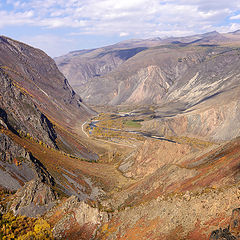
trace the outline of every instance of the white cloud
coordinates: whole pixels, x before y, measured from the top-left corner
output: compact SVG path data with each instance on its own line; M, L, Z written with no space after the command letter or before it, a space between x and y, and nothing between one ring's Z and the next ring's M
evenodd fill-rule
M0 11L0 19L1 19L0 23L0 27L9 26L9 25L20 26L26 24L33 24L34 22L33 18L34 14L34 12L33 11L17 12L18 13L4 11Z
M122 32L118 35L121 37L128 36L130 34L126 32Z
M239 20L240 18L240 14L230 17L231 20Z
M0 11L0 27L20 25L24 26L28 25L48 29L68 28L71 36L76 35L109 35L137 37L151 37L158 36L162 37L167 36L179 36L216 30L225 31L238 27L238 23L233 23L240 19L240 0L177 0L100 0L90 0L86 1L82 0L33 0L29 1L25 0L7 0L7 3L12 5L13 11Z
M228 25L223 26L219 26L215 28L215 30L221 33L233 32L240 29L240 23L236 23L237 22L233 23L229 23Z

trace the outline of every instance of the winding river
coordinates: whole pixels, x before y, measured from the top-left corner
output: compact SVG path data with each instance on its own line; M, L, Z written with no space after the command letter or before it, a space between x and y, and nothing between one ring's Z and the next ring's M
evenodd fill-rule
M167 141L170 142L175 143L177 142L163 137L162 136L158 136L148 132L144 132L138 131L128 130L118 129L112 128L100 127L96 125L99 121L100 120L93 120L95 121L91 121L88 125L90 126L90 129L89 134L92 134L92 130L97 127L106 130L108 130L122 132L133 133L141 135L145 137L156 139L163 141ZM125 115L120 115L115 117L114 119L118 118L125 117L129 116L129 114L123 114Z

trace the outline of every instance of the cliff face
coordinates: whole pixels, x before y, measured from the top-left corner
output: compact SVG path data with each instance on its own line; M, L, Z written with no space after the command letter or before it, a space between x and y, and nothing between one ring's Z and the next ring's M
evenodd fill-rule
M21 132L26 135L29 134L29 136L33 137L47 144L52 147L56 145L55 141L57 136L52 124L46 116L41 112L40 112L33 99L15 82L8 76L2 68L0 70L0 82L1 86L0 93L0 108L3 122L8 125L10 129L13 129L17 132Z
M14 136L20 136L31 139L40 143L47 144L49 147L56 148L56 139L57 135L52 124L48 119L38 108L33 102L32 98L12 80L10 78L2 68L0 68L0 82L1 86L0 93L0 159L1 171L0 186L12 190L16 190L22 186L26 182L36 177L50 181L50 177L44 168L25 148L14 141ZM10 132L12 137L8 136Z
M92 113L82 102L80 97L75 93L68 83L67 79L60 73L54 61L42 51L34 48L27 45L2 36L0 39L0 63L1 67L9 76L12 79L32 97L34 102L41 110L45 114L53 119L57 122L66 125L74 125L75 121L82 120L87 117Z

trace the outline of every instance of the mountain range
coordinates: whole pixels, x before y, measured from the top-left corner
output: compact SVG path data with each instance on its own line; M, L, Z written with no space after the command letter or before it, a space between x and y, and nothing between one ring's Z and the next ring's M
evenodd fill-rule
M147 239L183 239L192 240L239 239L240 229L239 223L240 215L239 205L240 185L239 161L240 157L240 111L239 104L240 88L239 83L240 37L239 31L223 34L214 32L184 37L162 39L158 38L129 40L97 49L75 51L53 60L42 51L4 36L0 36L0 237L30 237L38 239L40 233L47 239ZM29 223L29 231L25 226L17 226L13 216L20 216ZM38 231L38 221L42 222L41 228L46 230Z
M199 79L209 69L201 69L207 64L213 64L214 58L221 55L226 58L234 54L235 46L237 46L240 38L237 33L221 34L217 32L211 32L205 34L179 38L158 39L160 38L141 40L132 40L101 48L88 50L76 51L55 59L59 68L69 80L71 85L82 97L88 104L101 105L106 104L110 105L129 104L161 104L173 92L174 88L179 88L179 84L183 85L187 81L189 81L199 70Z
M223 34L215 32L179 38L136 40L129 41L102 48L84 51L76 51L55 59L59 68L68 78L74 88L88 104L104 106L130 105L151 107L155 109L151 115L154 119L144 122L144 130L161 135L181 135L186 133L192 136L215 141L228 140L239 135L239 130L232 129L232 124L238 124L239 120L238 108L239 102L239 44L240 38L239 31Z

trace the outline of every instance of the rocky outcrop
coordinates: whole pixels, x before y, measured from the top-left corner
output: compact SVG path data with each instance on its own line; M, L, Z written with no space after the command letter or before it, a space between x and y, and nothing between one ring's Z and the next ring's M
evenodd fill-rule
M51 210L46 216L49 220L54 226L53 232L55 239L84 239L82 240L94 239L96 231L102 222L108 222L108 216L106 213L98 211L98 208L93 208L88 204L79 200L76 196L72 196L67 199Z
M49 184L53 184L54 182L53 178L48 172L41 162L34 158L31 153L27 151L21 146L14 142L9 136L4 133L0 133L0 186L10 190L17 190L27 182L35 178L37 178L42 181Z
M30 217L35 217L38 215L42 215L52 207L53 207L57 198L57 197L56 193L52 190L50 186L39 179L34 179L27 183L20 189L17 191L13 198L10 209L16 216L17 214L24 215Z
M52 147L57 146L55 141L57 136L52 124L44 114L40 112L37 106L33 103L33 99L17 85L14 82L5 72L3 69L0 69L0 82L1 86L0 93L0 110L2 118L0 119L5 123L5 127L7 126L13 131L23 132L23 134L36 139L45 143Z
M16 158L25 158L30 160L29 152L28 154L26 151L26 150L17 144L13 142L14 141L5 134L0 132L0 160L3 162L13 163L13 160Z
M37 161L33 161L33 156L22 147L16 143L9 137L5 133L0 133L0 187L2 187L11 190L16 190L20 188L24 183L38 176L41 176L41 173L44 171L38 163Z

